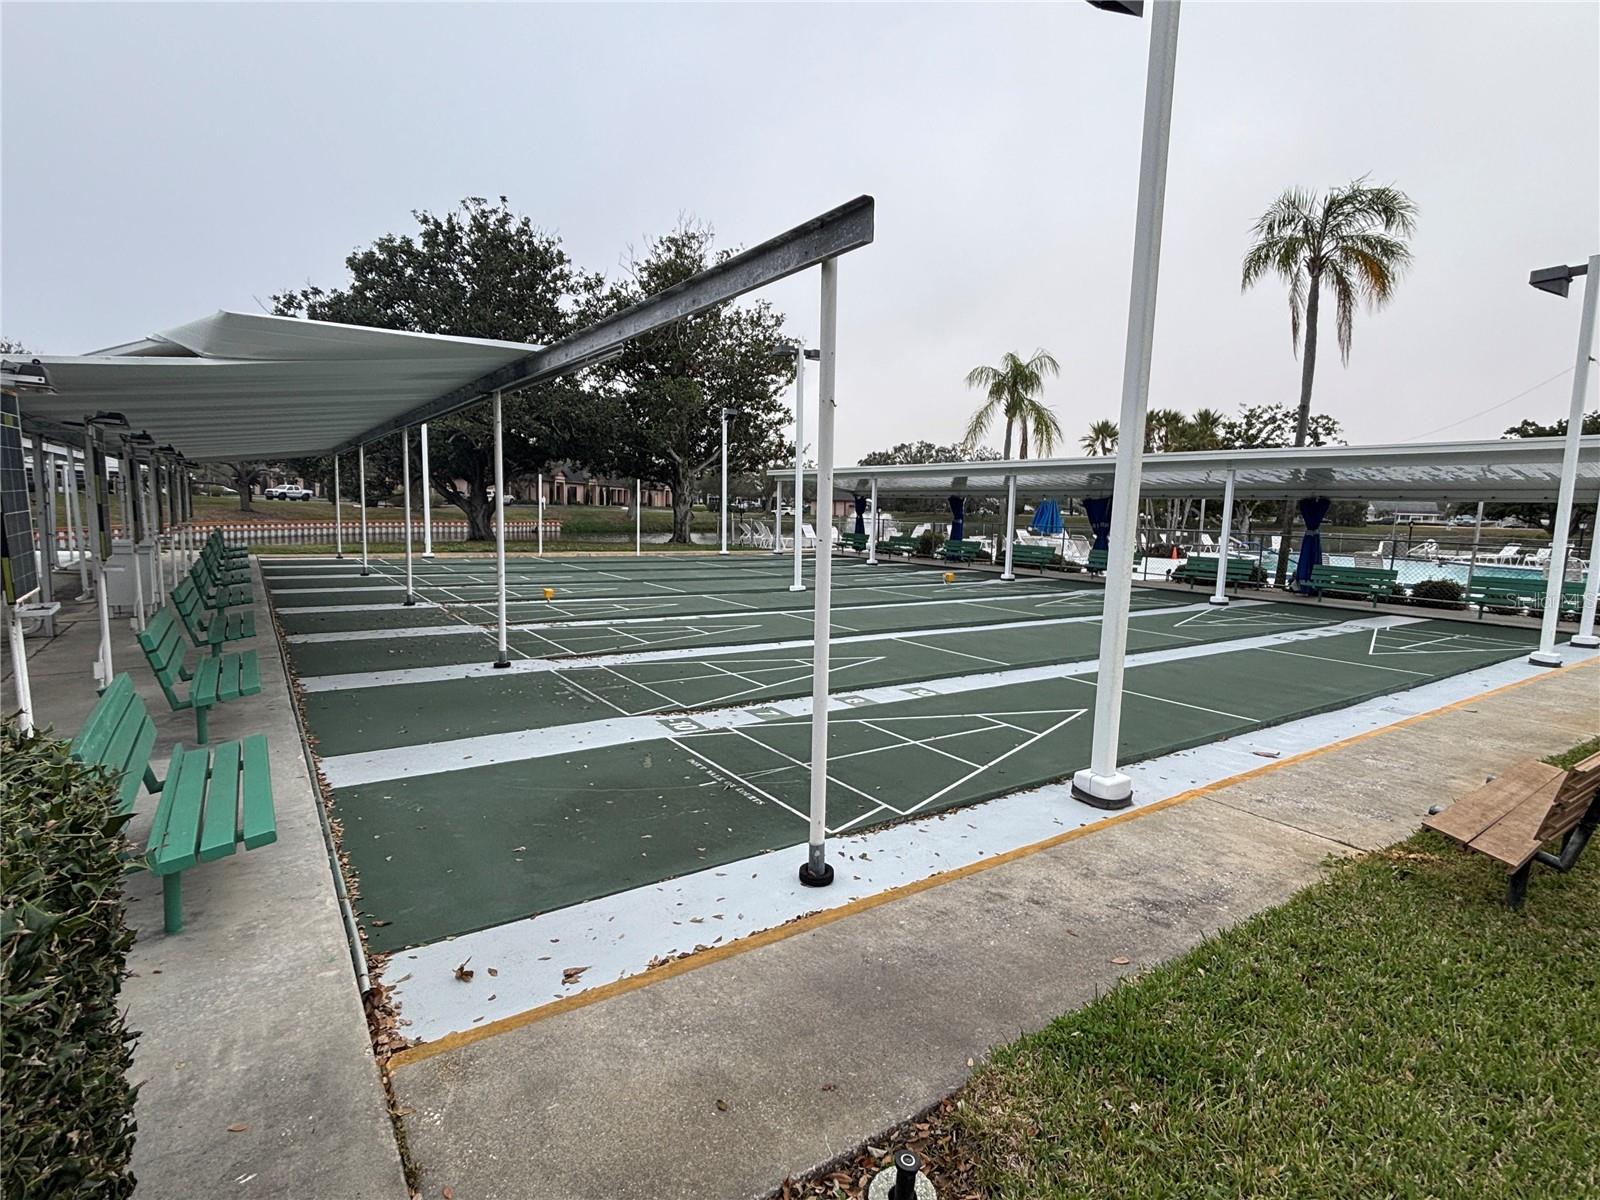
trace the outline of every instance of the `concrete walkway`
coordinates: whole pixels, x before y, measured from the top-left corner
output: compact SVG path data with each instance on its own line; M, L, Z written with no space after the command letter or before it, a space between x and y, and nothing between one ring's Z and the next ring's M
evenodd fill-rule
M1327 856L1382 846L1414 832L1428 807L1470 788L1518 758L1561 750L1600 730L1600 668L1593 660L1388 730L1282 763L1056 846L824 924L749 939L747 950L398 1068L394 1080L425 1194L486 1200L641 1196L703 1199L763 1196L787 1175L802 1173L930 1104L964 1082L972 1059L1110 988L1121 975L1181 954L1204 936L1287 897L1316 878Z
M278 831L277 843L187 871L184 880L184 932L170 937L162 932L161 884L145 872L131 877L126 888L131 923L138 932L123 993L131 1028L140 1031L133 1068L139 1090L134 1165L140 1200L198 1200L224 1196L400 1200L408 1194L354 976L319 818L270 616L263 601L256 610L263 694L212 710L212 743L259 731L268 735ZM54 641L27 640L37 721L71 737L96 701L91 665L99 640L94 605L67 602ZM159 776L174 743L194 745L193 715L171 712L124 618L112 621L114 666L131 675L159 729L154 761ZM132 835L141 845L153 807L146 803L132 825ZM58 573L57 595L76 595L77 578Z

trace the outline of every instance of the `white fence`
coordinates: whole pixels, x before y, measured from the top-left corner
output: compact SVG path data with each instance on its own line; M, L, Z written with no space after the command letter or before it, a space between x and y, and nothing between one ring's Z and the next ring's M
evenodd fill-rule
M229 543L256 546L334 545L336 524L330 521L286 522L262 521L238 522L196 521L192 525L204 535L216 528ZM373 543L392 543L405 541L406 527L404 521L368 521L368 540ZM439 543L467 541L468 526L465 521L433 520L432 525L433 540ZM538 535L539 522L535 520L509 520L506 524L506 539L514 541L534 541ZM361 523L346 521L343 525L343 540L346 547L360 546ZM545 540L559 540L562 522L548 519L543 522ZM57 529L56 548L64 552L70 548L67 530ZM418 546L423 543L423 527L420 520L412 521L412 537ZM123 537L122 528L113 529L113 537Z

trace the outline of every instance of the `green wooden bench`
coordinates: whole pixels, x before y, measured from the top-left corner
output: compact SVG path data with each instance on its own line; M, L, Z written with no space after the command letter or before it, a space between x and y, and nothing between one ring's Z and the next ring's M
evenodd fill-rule
M841 534L838 545L842 548L846 548L860 552L865 552L868 544L868 534L850 532Z
M256 633L253 609L215 610L205 604L192 578L185 578L172 590L171 597L173 607L194 644L203 648L209 647L213 656L220 655L225 644L254 637Z
M233 545L226 542L218 529L213 528L204 543L205 548L209 548L233 561L247 560L249 555L248 547L241 545Z
M945 542L935 556L945 561L958 562L976 562L983 554L982 543L975 540L956 540L952 539Z
M908 556L914 556L919 551L919 539L908 535L897 535L884 539L880 539L877 544L877 552L879 556L901 554Z
M1196 584L1215 585L1217 579L1218 557L1192 556L1172 572L1171 579L1176 582L1185 582L1192 589ZM1251 585L1258 582L1255 578L1256 562L1250 559L1230 557L1227 561L1225 586L1235 587Z
M1490 579L1482 582L1475 581L1465 594L1466 603L1478 607L1480 620L1488 609L1519 611L1526 609L1533 615L1543 615L1546 592L1544 581L1534 580L1523 582ZM1562 614L1576 614L1581 611L1584 588L1584 581L1563 581L1558 612Z
M204 563L209 574L219 583L234 584L249 584L251 577L247 560L233 559L209 546L201 551L197 560Z
M1393 593L1399 574L1393 569L1320 564L1313 567L1306 587L1317 595L1320 601L1326 592L1364 596L1370 599L1375 607L1379 599L1389 598Z
M1056 551L1051 547L1033 544L1014 543L1012 547L1012 558L1013 566L1030 566L1039 569L1041 573L1053 563L1056 557Z
M223 609L250 605L253 601L253 591L248 584L222 582L212 573L203 559L198 559L190 571L189 578L206 606L213 609Z
M188 646L175 611L169 607L162 609L136 637L173 711L192 710L195 716L197 741L203 744L208 742L208 710L216 704L260 693L262 689L260 671L256 651L234 652L200 658L192 671L185 664ZM189 694L185 696L179 694L180 685L189 682Z
M1085 566L1086 571L1093 573L1098 573L1102 574L1106 571L1108 558L1108 549L1091 549L1088 554Z
M145 705L135 691L130 676L121 673L104 692L71 746L71 755L85 764L102 766L119 779L119 812L132 812L142 785L159 798L141 864L163 879L164 930L171 935L182 930L181 872L207 861L233 854L237 845L252 850L277 840L266 738L259 733L209 749L174 747L165 780L157 780L149 763L156 732Z

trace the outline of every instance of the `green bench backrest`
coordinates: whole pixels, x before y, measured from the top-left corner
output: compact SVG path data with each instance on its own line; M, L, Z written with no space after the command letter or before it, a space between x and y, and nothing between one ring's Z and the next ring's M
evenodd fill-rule
M205 628L200 616L202 608L202 602L195 584L191 578L185 578L171 592L172 603L184 626L197 645L205 640Z
M1392 582L1397 579L1398 571L1389 569L1318 564L1312 568L1312 581L1323 579L1334 581L1359 582Z
M1102 569L1106 566L1108 558L1108 550L1100 549L1091 549L1087 558L1087 565L1092 568Z
M172 705L178 706L183 703L176 691L184 665L188 646L175 611L169 607L161 610L137 636L148 662Z
M136 694L130 675L118 674L105 691L71 745L70 753L83 764L103 766L119 777L119 811L131 811L139 791L156 738L155 727L141 698Z

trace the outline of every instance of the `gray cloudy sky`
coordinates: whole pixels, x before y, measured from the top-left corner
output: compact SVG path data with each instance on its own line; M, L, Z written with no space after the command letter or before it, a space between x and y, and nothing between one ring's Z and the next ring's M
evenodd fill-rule
M750 244L864 191L877 197L878 242L841 263L840 461L903 439L956 440L975 401L961 381L970 366L1046 346L1064 365L1047 394L1072 436L1117 408L1129 278L1146 26L1071 2L1036 6L3 5L2 331L37 351L79 353L309 281L338 285L349 250L469 195L500 196L561 237L581 264L614 272L625 247L691 213L715 225L723 244ZM1299 379L1280 285L1239 295L1238 264L1250 222L1285 185L1323 187L1365 173L1405 188L1422 207L1415 268L1389 311L1359 320L1349 369L1325 348L1316 405L1342 419L1352 443L1439 437L1491 436L1525 414L1549 420L1566 411L1570 374L1484 416L1462 420L1572 366L1578 307L1526 287L1529 268L1580 259L1600 247L1600 8L1593 4L1190 4L1183 11L1151 404L1189 410L1295 399ZM815 272L768 290L798 332L816 332Z

